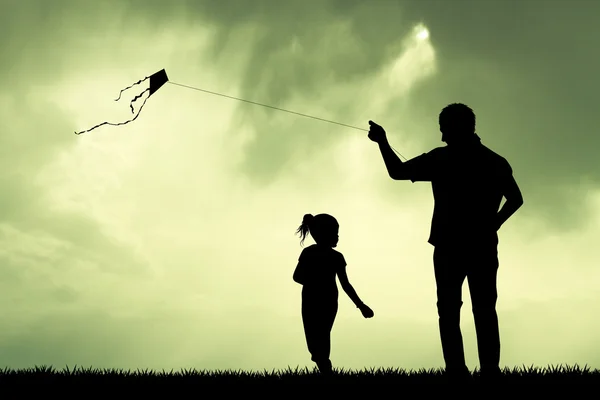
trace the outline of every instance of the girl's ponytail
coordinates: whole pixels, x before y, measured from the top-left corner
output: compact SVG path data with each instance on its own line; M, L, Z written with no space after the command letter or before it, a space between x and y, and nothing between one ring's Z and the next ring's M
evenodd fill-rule
M303 245L303 243L306 237L310 231L310 227L314 218L315 217L311 214L305 214L303 218L302 223L298 228L296 231L296 234L300 234L301 240L300 244Z

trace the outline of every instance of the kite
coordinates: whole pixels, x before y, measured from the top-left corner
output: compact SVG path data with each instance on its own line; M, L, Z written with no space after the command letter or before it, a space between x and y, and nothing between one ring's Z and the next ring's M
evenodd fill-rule
M165 69L163 69L149 76L139 80L139 81L121 90L118 98L114 101L119 101L123 92L149 79L150 81L149 87L141 93L133 98L130 103L131 112L134 113L133 103L140 98L147 92L149 92L149 94L140 107L137 114L131 119L127 121L118 123L104 122L97 125L87 130L74 133L78 135L92 130L104 125L110 125L115 126L124 125L137 119L143 107L148 99L159 89L166 83L169 81Z
M76 135L81 135L82 133L89 132L104 125L118 126L127 124L136 120L147 100L162 87L166 83L182 87L236 100L269 108L298 115L355 129L368 132L370 130L329 120L276 107L219 93L210 91L195 87L181 84L170 81L166 73L165 68L136 82L120 91L119 96L115 101L119 101L123 92L149 79L150 81L149 87L130 101L130 107L133 114L134 112L133 103L143 96L147 92L149 93L135 116L131 119L127 121L118 123L103 122L87 130L79 132L75 132ZM397 154L406 160L407 159L391 147Z

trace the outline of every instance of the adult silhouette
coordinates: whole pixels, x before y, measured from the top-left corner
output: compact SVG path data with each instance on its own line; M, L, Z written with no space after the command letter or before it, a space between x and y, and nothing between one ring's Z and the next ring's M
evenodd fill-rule
M500 355L500 344L498 320L496 311L498 256L498 228L524 204L521 192L513 176L511 167L507 160L482 144L479 136L475 132L476 119L473 110L464 104L454 103L444 108L439 115L439 124L445 146L439 147L405 162L397 157L388 142L385 130L371 120L368 137L378 144L389 175L392 179L431 182L434 199L434 209L428 243L434 246L433 262L437 291L437 305L441 343L448 377L466 377L470 376L465 360L460 325L460 311L463 303L461 294L464 280L468 280L476 331L481 374L482 378L494 378L502 375L499 367ZM500 209L503 196L507 200Z

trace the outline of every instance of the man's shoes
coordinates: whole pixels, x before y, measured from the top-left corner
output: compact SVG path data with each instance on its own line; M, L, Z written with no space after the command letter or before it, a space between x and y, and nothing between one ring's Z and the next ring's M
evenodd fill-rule
M500 368L495 367L497 368L482 369L479 374L480 378L479 380L482 382L489 383L497 383L503 380L504 376L500 369Z

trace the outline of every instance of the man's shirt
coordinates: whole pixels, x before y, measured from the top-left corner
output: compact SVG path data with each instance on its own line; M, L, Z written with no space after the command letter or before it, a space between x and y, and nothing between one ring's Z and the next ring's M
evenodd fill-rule
M512 169L507 160L482 144L479 137L475 135L474 139L468 144L458 147L451 146L439 147L403 163L405 174L412 182L423 181L431 182L435 202L430 233L428 242L434 246L468 244L498 244L496 220L506 185L512 176Z

